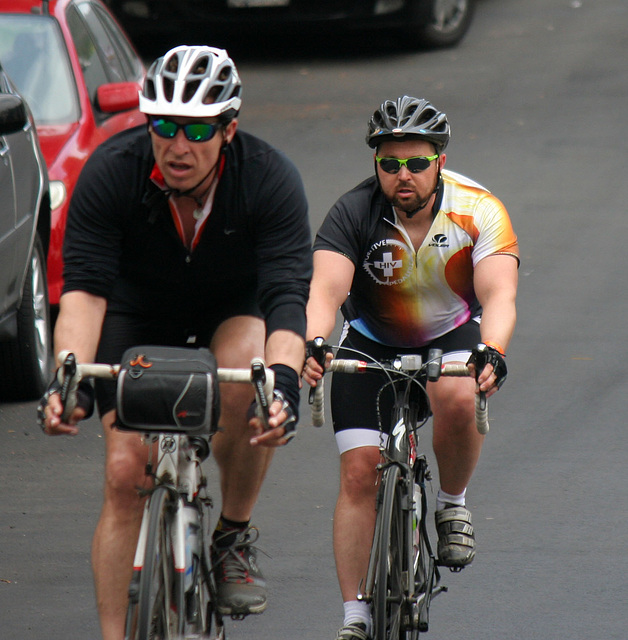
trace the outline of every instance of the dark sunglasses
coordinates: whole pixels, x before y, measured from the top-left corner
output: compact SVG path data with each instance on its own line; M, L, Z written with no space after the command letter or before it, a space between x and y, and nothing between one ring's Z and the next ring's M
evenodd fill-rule
M419 156L403 159L375 156L376 161L378 162L382 170L390 174L397 174L403 165L412 173L419 173L427 169L432 161L438 158L438 154L430 156Z
M172 120L161 117L150 118L150 125L153 132L160 137L167 139L173 139L177 134L180 129L183 130L186 139L192 142L205 142L211 140L220 128L220 124L198 123L178 124Z

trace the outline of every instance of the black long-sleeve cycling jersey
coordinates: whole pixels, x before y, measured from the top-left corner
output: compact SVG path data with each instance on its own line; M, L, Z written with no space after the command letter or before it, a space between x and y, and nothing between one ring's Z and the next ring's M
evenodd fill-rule
M266 322L268 335L277 329L291 330L301 335L305 334L305 311L311 275L311 239L304 188L296 167L280 152L252 135L238 131L225 152L225 165L216 190L213 207L198 244L189 252L177 234L165 194L149 178L155 163L147 127L138 127L114 136L95 151L83 169L73 196L68 217L64 247L64 291L81 290L108 299L108 310L118 313L136 313L163 322L194 326L207 315L215 317L217 308L246 300L256 301Z

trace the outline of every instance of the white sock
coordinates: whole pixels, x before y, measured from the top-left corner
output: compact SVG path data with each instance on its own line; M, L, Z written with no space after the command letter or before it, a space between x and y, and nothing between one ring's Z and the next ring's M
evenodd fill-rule
M353 601L344 602L344 625L360 622L366 624L366 632L370 637L372 630L372 626L369 606L366 602L355 600Z
M462 493L458 495L454 495L446 493L441 489L438 490L436 509L440 510L444 508L446 504L452 504L458 506L465 506L466 504L465 500L466 492L466 488Z

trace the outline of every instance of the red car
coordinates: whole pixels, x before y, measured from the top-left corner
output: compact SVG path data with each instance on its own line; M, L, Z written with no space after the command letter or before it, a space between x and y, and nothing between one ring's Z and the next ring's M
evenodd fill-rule
M93 150L102 142L117 132L147 122L138 109L138 94L146 70L139 56L107 8L98 0L0 0L0 59L5 70L26 100L33 114L42 151L48 168L52 209L48 272L50 303L57 306L62 288L62 245L69 202L80 171Z

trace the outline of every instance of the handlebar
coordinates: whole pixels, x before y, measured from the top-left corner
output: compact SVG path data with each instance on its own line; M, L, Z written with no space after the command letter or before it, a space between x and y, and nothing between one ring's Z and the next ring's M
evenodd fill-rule
M73 353L67 351L63 351L58 354L58 365L57 380L61 386L60 394L64 409L61 420L65 423L76 407L78 386L81 380L92 377L105 379L116 380L119 374L120 364L106 364L92 363L78 364ZM268 418L267 412L273 400L274 381L275 375L273 370L266 367L262 358L253 358L250 368L217 368L218 382L250 383L254 385L258 402L258 406L262 408L262 419Z
M418 370L421 366L419 361L418 367L413 365L413 356L402 356L398 361L400 367L396 368L384 366L380 363L369 363L363 360L351 359L333 359L325 372L356 373L364 373L368 371L380 371L384 370L396 373L407 373ZM446 363L440 365L440 370L434 370L434 363L430 361L427 365L428 380L436 380L439 376L454 377L468 377L472 375L465 363ZM475 395L475 414L477 431L481 434L485 434L489 432L488 411L485 393ZM321 379L316 387L312 403L312 419L314 426L322 426L324 422L324 392L323 379Z

